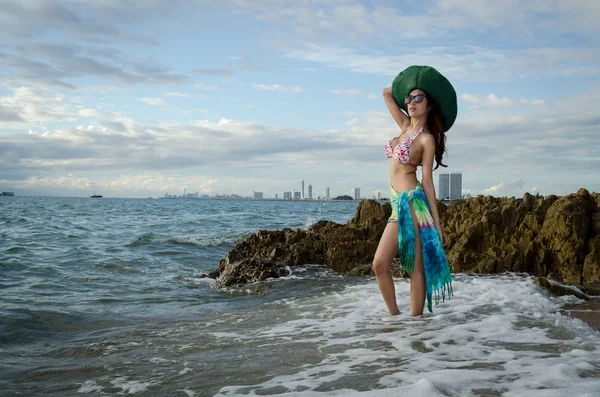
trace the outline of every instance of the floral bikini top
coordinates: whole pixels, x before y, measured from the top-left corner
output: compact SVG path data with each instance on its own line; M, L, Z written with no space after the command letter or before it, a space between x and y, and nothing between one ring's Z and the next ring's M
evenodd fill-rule
M408 164L414 166L415 168L419 166L409 162L410 146L416 137L423 131L428 127L424 126L408 139L403 142L399 143L395 148L392 148L392 143L394 139L399 137L401 135L398 135L392 138L385 144L384 148L384 152L388 158L392 158L392 157L402 164Z

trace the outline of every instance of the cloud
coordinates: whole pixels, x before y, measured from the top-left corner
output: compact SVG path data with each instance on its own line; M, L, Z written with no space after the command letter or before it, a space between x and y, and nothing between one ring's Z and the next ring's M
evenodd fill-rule
M94 191L104 195L126 197L130 196L139 197L141 193L145 196L153 195L158 197L166 192L173 194L179 194L183 188L188 188L188 192L192 191L204 193L210 193L219 180L215 178L198 175L189 176L168 174L157 172L147 172L141 174L131 175L126 174L108 178L104 177L88 177L76 176L72 173L54 177L30 177L20 180L0 180L2 184L10 183L13 189L51 191L57 194L66 191L90 194Z
M234 76L234 74L231 70L223 69L205 69L201 68L199 69L194 69L193 72L200 75L207 76L214 76L224 78L230 78Z
M6 127L8 123L19 122L24 122L25 120L20 113L20 109L13 107L7 107L0 105L0 119Z
M116 13L111 15L109 2L96 1L93 8L84 3L72 2L62 2L33 1L27 2L12 0L6 0L0 3L0 16L6 33L15 38L22 38L29 39L50 31L69 33L73 37L94 42L101 40L111 40L150 45L156 44L156 40L150 37L136 34L119 28L114 22L129 17L133 23L136 16L133 7L119 7ZM144 9L140 9L137 18L141 17ZM150 5L147 10L153 9Z
M216 170L228 181L231 175L246 176L259 175L263 169L275 170L257 184L278 192L277 182L292 178L301 178L319 170L313 181L324 179L323 168L336 180L330 184L337 191L367 180L359 186L365 191L375 190L385 182L386 162L382 150L383 143L398 130L389 114L378 112L352 112L353 118L341 130L325 131L274 127L228 119L196 121L192 123L144 123L135 121L114 113L103 112L99 121L71 129L57 129L38 134L4 134L0 144L0 179L14 180L16 174L23 176L22 180L52 171L79 175L83 172L116 172L134 175L158 172L168 176L168 170L208 175L217 179ZM600 190L594 170L600 168L600 160L596 155L600 149L596 136L600 120L592 113L582 113L555 123L556 108L532 108L530 112L517 119L496 116L484 109L477 117L459 120L448 134L448 152L444 160L452 168L442 171L462 171L464 190L476 193L511 196L522 196L526 186L545 186L543 193L568 193L568 189L584 186L591 190ZM247 182L238 185L234 191L258 189ZM580 98L594 108L595 93ZM570 178L576 184L551 185ZM223 191L231 191L231 186L226 183L218 187ZM576 124L578 136L569 133ZM574 168L578 178L571 178Z
M598 25L594 23L600 16L600 7L597 2L558 0L543 2L531 2L525 3L515 0L509 0L499 3L492 0L438 0L436 5L429 11L438 18L433 24L437 26L436 22L441 22L447 28L500 31L503 35L507 31L512 31L516 34L528 35L545 34L551 36L559 36L565 33L590 35L598 32ZM540 21L539 15L545 15L544 19ZM444 15L448 20L443 20Z
M522 98L518 101L520 101L520 103L528 105L538 106L540 107L545 105L546 104L544 100L536 99L531 100Z
M117 50L108 48L97 48L93 46L83 46L76 44L56 44L36 41L27 44L27 51L24 45L14 44L4 45L4 51L0 53L0 60L5 67L12 72L11 80L26 83L35 82L37 86L42 85L50 87L75 89L74 85L66 80L75 77L83 77L90 76L114 80L128 84L140 83L151 84L171 84L182 83L188 78L184 75L169 73L169 68L150 59L146 59L142 62L137 60L128 59Z
M533 78L554 77L595 76L600 75L600 50L596 47L560 48L555 49L543 48L498 50L472 46L430 47L424 49L400 48L401 55L383 55L374 51L362 51L349 47L343 47L333 44L309 43L296 43L295 48L286 51L286 57L306 61L320 63L335 69L345 70L357 73L395 77L399 71L413 64L424 65L435 65L438 70L452 81L487 82L503 82ZM579 63L573 63L572 59L578 59Z
M135 168L144 169L187 168L197 166L242 163L246 166L253 164L277 163L279 156L285 157L293 153L305 154L310 157L334 147L341 149L350 147L348 142L338 141L337 137L318 131L272 128L251 123L222 119L217 122L198 120L192 124L174 123L141 123L130 121L105 120L69 129L58 129L42 134L6 134L0 144L0 170L4 162L18 163L25 168L43 170L64 169L70 172L93 169L98 170Z
M71 111L71 105L64 95L48 90L37 89L28 87L7 87L13 94L0 97L0 128L26 128L46 122L67 121L75 121L75 115Z
M510 107L518 105L524 105L535 106L540 107L545 105L545 101L537 99L528 99L522 98L518 100L514 100L506 97L500 98L494 94L490 94L484 97L468 94L459 94L459 99L467 103L475 104L480 105L485 105L503 107Z
M375 94L371 94L363 92L359 90L351 89L333 89L331 90L334 94L338 95L347 96L364 96L372 100L374 100L378 98Z
M177 92L168 92L164 94L165 96L178 97L186 98L190 98L193 97L189 94ZM200 97L202 97L201 95Z
M154 106L159 106L166 105L166 102L161 98L152 98L147 97L143 98L137 98L135 99L139 101Z
M268 85L262 84L256 84L254 83L250 85L256 89L260 90L273 91L297 92L303 92L303 89L297 86L285 86L277 84Z
M483 190L484 195L503 196L508 196L509 194L513 195L515 192L519 192L523 191L525 183L523 179L520 179L513 182L508 183L500 182L499 184L495 185Z
M86 109L88 108L79 110L78 114L81 116L86 117L100 117L102 113L95 109Z
M194 84L194 87L199 89L206 90L214 90L218 88L218 86L213 84L209 84L197 83L199 84Z

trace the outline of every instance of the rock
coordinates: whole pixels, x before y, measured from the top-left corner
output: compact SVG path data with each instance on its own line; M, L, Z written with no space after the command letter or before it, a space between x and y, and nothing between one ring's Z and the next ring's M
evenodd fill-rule
M356 225L362 227L369 227L373 225L380 226L380 221L389 218L392 212L390 203L381 204L375 200L370 199L361 201L359 206L358 206L354 217L349 222L350 225Z
M599 212L595 212L592 216L592 221L591 219L592 225L592 233L597 236L598 235L600 235L600 210Z
M532 195L530 193L526 192L523 197L523 202L522 204L524 208L528 211L531 211L533 207L534 199Z
M595 283L597 284L591 284L579 286L577 287L582 290L582 292L589 296L600 296L600 283Z
M522 272L572 284L600 283L600 193L591 194L585 189L579 189L577 193L562 197L525 194L522 199L481 196L453 202L447 206L437 201L441 221L450 242L445 248L452 271L456 273L483 273ZM311 264L325 265L340 273L356 275L372 275L371 264L381 236L391 213L390 203L381 204L373 200L363 200L359 204L352 220L344 225L322 220L306 229L261 230L235 246L208 277L223 279L217 285L241 284L284 274L282 268ZM407 275L400 269L392 267L394 276L402 277ZM251 267L256 265L253 276Z
M289 271L285 267L278 263L273 261L263 260L251 258L252 259L244 259L239 261L227 263L223 268L219 276L214 285L215 288L232 287L239 287L248 284L264 280L268 278L277 278L289 275Z
M534 282L535 284L540 286L544 288L554 295L557 296L564 296L571 295L575 296L580 299L589 300L588 296L575 290L576 289L569 288L565 286L559 285L551 282L545 278L537 278Z
M347 274L353 276L374 276L374 273L371 265L367 264L363 264L355 267L348 272Z
M282 273L281 269L287 266L301 266L309 264L323 264L340 273L357 274L368 274L376 249L391 212L391 207L389 203L380 204L373 200L364 200L359 205L355 215L348 224L342 225L329 221L319 221L307 230L297 229L287 229L271 231L261 230L234 247L220 263L215 273L220 276L215 284L217 288L259 281L268 277L279 277ZM360 266L364 267L361 271Z
M202 278L210 278L214 279L218 278L220 274L219 271L215 270L207 274L203 274L199 277Z
M538 265L546 269L546 272L567 283L578 284L582 283L583 267L587 249L587 243L590 234L592 213L595 209L595 204L586 189L580 189L577 194L563 197L558 200L549 208L539 234L535 240L539 245L538 260Z
M600 193L592 193L591 195L593 199L597 202L597 206L600 207Z
M587 283L600 283L600 235L597 235L588 241L587 253L583 265L583 280Z
M590 197L590 194L588 190L584 188L579 188L576 194L583 197L588 198Z

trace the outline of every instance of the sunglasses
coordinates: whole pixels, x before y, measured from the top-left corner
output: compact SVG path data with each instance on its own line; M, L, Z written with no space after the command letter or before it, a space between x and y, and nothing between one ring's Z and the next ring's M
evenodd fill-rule
M427 95L422 94L418 94L413 96L411 95L409 95L404 98L404 103L406 104L410 104L414 98L415 103L421 103L426 96Z

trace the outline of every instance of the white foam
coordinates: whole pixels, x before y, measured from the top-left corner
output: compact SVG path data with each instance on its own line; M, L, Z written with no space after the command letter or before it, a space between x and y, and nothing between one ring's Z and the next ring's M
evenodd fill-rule
M316 218L312 216L308 216L307 220L304 226L304 230L308 230L309 229L318 222L317 218Z
M151 358L150 361L151 363L159 365L166 364L174 363L174 361L158 357L153 357L155 358Z
M206 284L213 285L215 281L216 280L209 277L195 277L192 276L188 277L184 277L184 280L195 284Z
M179 390L187 394L188 397L196 397L197 394L193 391L188 389L181 389Z
M81 387L76 391L79 393L87 393L100 392L102 391L102 387L98 385L95 381L89 380L85 382L81 385Z
M191 244L196 245L202 247L215 247L224 244L236 244L246 239L251 236L251 233L244 232L246 233L241 233L226 235L218 235L209 237L193 236L187 236L175 237L168 239L162 241L170 242L178 244Z
M600 334L583 322L560 314L560 307L566 302L578 302L574 297L555 298L533 283L533 278L516 275L485 277L455 275L453 299L434 307L434 314L413 318L409 316L409 282L403 278L395 281L401 314L391 322L381 321L386 315L386 308L374 279L366 279L365 284L349 286L340 292L286 299L263 305L264 317L280 319L274 324L270 322L250 332L219 332L212 335L267 348L272 346L292 352L305 346L316 346L323 358L316 365L299 362L295 371L277 376L257 385L229 386L221 389L218 396L242 394L254 395L309 396L331 395L358 396L443 396L475 396L478 390L499 393L505 396L599 395L600 385Z
M147 388L156 384L156 382L152 382L128 381L126 377L121 377L111 381L111 384L116 387L121 388L123 392L130 394L134 394L146 391L149 389Z

